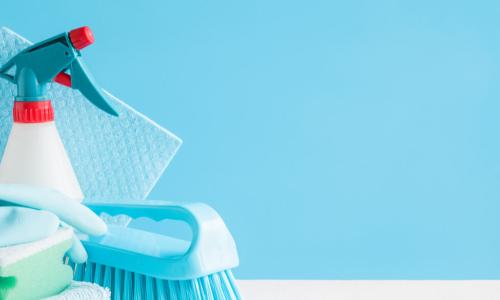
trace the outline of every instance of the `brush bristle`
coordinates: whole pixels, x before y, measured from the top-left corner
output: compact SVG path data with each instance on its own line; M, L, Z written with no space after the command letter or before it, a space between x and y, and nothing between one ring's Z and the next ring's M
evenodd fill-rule
M238 300L242 299L239 293L231 270L227 270L191 280L164 280L103 265L88 262L87 264L74 265L74 280L90 282L98 284L111 290L111 299L120 300L142 300L146 299L169 300Z

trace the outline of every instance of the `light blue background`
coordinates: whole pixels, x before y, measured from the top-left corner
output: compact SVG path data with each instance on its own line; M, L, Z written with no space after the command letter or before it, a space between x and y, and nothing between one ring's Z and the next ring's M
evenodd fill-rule
M183 138L185 143L150 198L208 202L222 214L238 242L242 264L235 272L239 278L375 279L500 279L500 4L495 1L335 1L132 1L10 1L1 4L2 23L34 41L86 24L93 28L97 43L84 51L87 63L102 86Z

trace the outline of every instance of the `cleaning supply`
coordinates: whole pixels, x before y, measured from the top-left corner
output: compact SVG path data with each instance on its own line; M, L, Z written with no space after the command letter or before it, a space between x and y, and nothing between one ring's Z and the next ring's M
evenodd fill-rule
M48 83L47 94L52 103L56 114L58 130L81 187L83 194L90 199L101 201L144 200L179 148L182 142L177 136L155 123L120 100L106 92L104 94L120 116L116 117L98 111L95 106L84 100L80 92L55 83ZM0 80L0 156L4 148L12 125L11 113L13 108L12 99L16 92L16 86L6 80ZM0 65L4 64L32 43L5 27L0 29ZM134 81L127 84L135 85Z
M60 293L71 282L73 275L72 271L63 262L64 254L68 255L72 261L82 263L86 261L87 254L81 243L74 235L72 229L66 227L70 225L78 229L81 233L93 235L103 235L107 230L107 226L99 217L85 206L69 199L63 194L49 188L16 184L0 184L0 299L38 299ZM85 292L85 288L79 291Z
M0 207L0 247L3 247L30 242L46 238L52 235L58 230L60 223L59 218L51 212L22 207L4 206L6 207Z
M235 242L220 216L209 206L199 203L181 205L159 201L144 201L135 203L119 204L87 204L95 213L104 215L107 220L117 220L116 225L108 224L109 230L106 235L82 240L89 254L88 263L75 265L75 274L74 279L97 283L102 286L110 288L113 299L241 299L230 269L236 267L239 262ZM168 219L181 221L188 224L192 232L191 242L159 234L153 226L140 229L128 227L130 219L149 218L158 222Z
M52 188L77 201L83 200L83 196L77 179L56 128L52 103L47 94L47 84L54 81L78 90L93 104L100 109L111 115L118 115L95 82L81 59L81 50L94 42L94 37L89 27L81 27L67 33L63 33L35 44L23 50L7 61L0 69L0 76L17 85L17 95L14 102L13 117L14 121L0 165L0 182L34 185Z
M59 229L56 233L44 239L33 242L7 247L0 247L0 299L5 300L36 300L57 294L64 290L71 282L73 274L71 268L63 263L63 259L64 253L71 247L73 233L71 229Z
M96 284L84 282L73 281L69 287L59 294L51 297L45 298L42 300L74 300L78 299L83 300L110 300L110 293L109 289L103 288Z
M4 210L8 213L1 224L4 226L0 230L8 234L5 238L0 238L0 240L5 239L6 243L16 241L27 241L35 235L40 235L48 233L53 229L55 220L52 218L57 217L57 227L59 223L59 218L65 225L70 225L82 233L95 236L103 235L107 230L107 226L98 216L85 206L77 202L71 200L63 194L48 188L16 184L0 184L0 209ZM68 253L72 260L78 262L84 262L88 255L78 239L74 237L72 247ZM52 214L50 222L46 221L49 217L40 217L40 214L46 215L48 211ZM26 209L34 209L43 211L44 212L30 211L26 211ZM17 208L12 206L22 206L24 209ZM36 219L32 216L38 216ZM17 214L11 212L18 212Z

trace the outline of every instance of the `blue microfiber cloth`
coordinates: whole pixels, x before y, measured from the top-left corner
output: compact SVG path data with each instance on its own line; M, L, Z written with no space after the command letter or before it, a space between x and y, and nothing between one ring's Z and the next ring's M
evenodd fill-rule
M0 184L0 247L9 246L18 244L31 242L48 237L55 233L60 225L74 227L84 234L97 235L104 235L107 231L107 226L101 219L88 208L80 203L67 198L65 195L51 189L18 184ZM74 237L71 249L67 254L74 262L81 263L87 260L87 254L85 250L78 239Z
M59 218L51 212L23 207L9 206L0 206L0 247L4 247L14 245L40 240L48 237L52 235L58 230L60 223Z
M54 106L56 124L62 140L76 174L85 197L94 201L112 201L141 200L145 199L175 154L182 142L177 136L156 124L115 97L106 92L113 106L120 115L118 118L104 113L83 98L80 92L53 83L48 89L48 95ZM5 80L0 80L0 156L2 156L12 124L12 109L16 86ZM3 27L0 31L0 65L4 64L8 59L32 43L7 28Z

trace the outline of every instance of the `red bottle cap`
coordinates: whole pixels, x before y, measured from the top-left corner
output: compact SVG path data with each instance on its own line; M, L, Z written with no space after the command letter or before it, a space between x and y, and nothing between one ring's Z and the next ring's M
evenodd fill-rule
M44 101L15 101L14 103L13 114L14 122L19 123L38 123L49 122L54 120L54 112L50 100L46 100Z
M69 33L69 37L71 41L71 42L76 49L80 50L88 46L94 42L94 38L93 34L91 30L88 26L84 26L70 31Z

